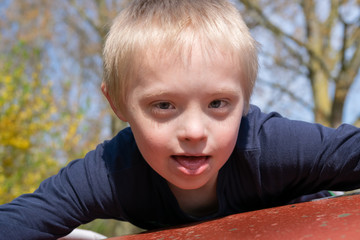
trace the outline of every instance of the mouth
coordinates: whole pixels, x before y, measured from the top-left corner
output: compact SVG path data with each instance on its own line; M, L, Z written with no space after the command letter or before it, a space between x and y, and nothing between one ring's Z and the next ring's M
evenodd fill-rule
M208 167L210 156L208 155L172 155L171 157L177 164L179 169L184 173L191 175L196 175L202 173Z

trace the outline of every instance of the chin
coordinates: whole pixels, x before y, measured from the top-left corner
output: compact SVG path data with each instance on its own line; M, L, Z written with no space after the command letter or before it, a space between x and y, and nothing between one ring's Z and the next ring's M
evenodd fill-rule
M183 183L185 182L179 183L180 182L174 183L171 182L169 183L179 189L184 190L194 190L199 189L206 185L206 182L202 182L196 183L191 182L191 180L189 181L192 183Z

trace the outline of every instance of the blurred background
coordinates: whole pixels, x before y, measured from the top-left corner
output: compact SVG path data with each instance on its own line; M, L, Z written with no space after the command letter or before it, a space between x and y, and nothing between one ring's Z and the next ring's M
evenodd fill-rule
M54 174L69 161L82 157L99 143L110 138L127 125L115 118L101 94L100 87L102 76L102 45L112 20L122 8L132 0L64 0L60 1L44 0L0 0L0 204L8 202L18 195L34 191L42 180ZM360 0L325 0L321 1L309 0L298 1L276 0L232 0L242 14L256 40L261 44L260 59L260 71L252 102L262 108L264 112L277 111L289 118L320 123L330 127L336 127L343 122L360 126ZM141 231L132 225L109 220L98 220L81 227L98 232L110 237Z

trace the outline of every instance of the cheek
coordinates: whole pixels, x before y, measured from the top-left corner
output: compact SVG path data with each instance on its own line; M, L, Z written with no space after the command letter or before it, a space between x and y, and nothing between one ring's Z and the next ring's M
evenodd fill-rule
M161 152L166 150L168 144L171 139L169 137L169 131L162 129L157 128L154 126L149 125L145 124L141 124L140 126L136 126L132 127L132 129L135 139L140 150L144 156L145 157L149 155L150 154L158 154L161 150Z
M153 168L156 172L161 173L166 169L168 156L170 155L170 143L169 145L170 140L165 136L158 131L157 131L152 128L144 128L140 129L138 127L135 131L133 130L134 135L138 148L146 162Z
M240 125L241 119L235 118L233 118L232 121L228 121L222 124L219 127L216 132L216 135L214 139L219 148L225 149L224 150L224 152L231 153L236 143L238 137L238 133Z
M220 132L220 133L216 139L218 146L225 150L223 151L226 152L232 152L233 149L237 140L237 136L238 136L237 132L233 129L232 131L228 130L229 131L224 131Z

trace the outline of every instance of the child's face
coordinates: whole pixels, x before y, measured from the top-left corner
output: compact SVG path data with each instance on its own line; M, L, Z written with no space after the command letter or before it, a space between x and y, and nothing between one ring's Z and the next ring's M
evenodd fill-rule
M209 56L212 61L205 61L199 50L193 49L190 63L186 65L172 61L168 58L156 60L148 59L149 63L145 70L140 73L139 79L130 85L128 94L126 112L124 117L130 124L138 146L143 156L150 166L170 183L181 189L196 189L215 182L220 168L225 164L233 150L237 137L243 110L243 100L240 71L228 58L215 54Z

